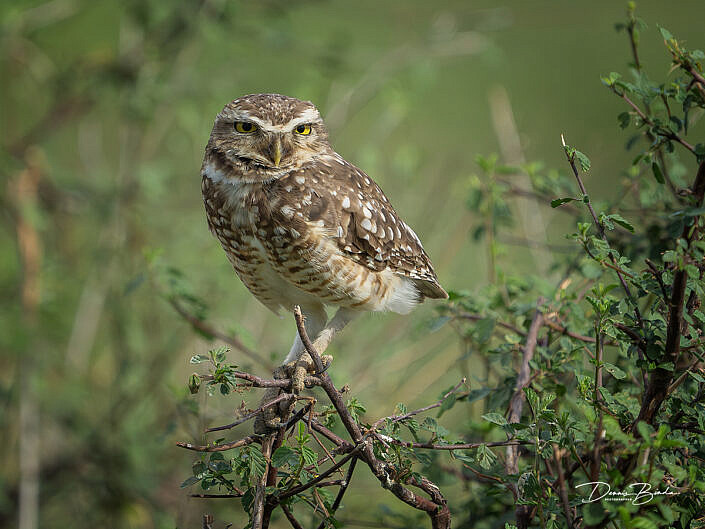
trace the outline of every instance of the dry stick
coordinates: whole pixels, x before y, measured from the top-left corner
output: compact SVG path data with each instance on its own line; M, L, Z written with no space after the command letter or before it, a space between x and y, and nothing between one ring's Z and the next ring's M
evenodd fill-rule
M259 413L265 409L277 404L282 401L291 399L297 397L293 394L283 393L274 399L262 405L250 413L232 423L216 427L206 428L205 433L230 429L243 423L255 417Z
M210 499L220 499L243 497L244 493L240 491L238 493L232 494L190 494L189 496L193 498Z
M409 448L439 450L453 450L474 449L483 446L489 447L512 446L516 446L533 444L533 441L523 440L510 440L498 442L482 443L446 444L423 443L413 442L406 442L376 433L374 435L385 442Z
M538 333L543 323L543 315L540 308L545 301L540 297L537 301L537 307L528 332L521 365L516 384L514 393L510 401L508 419L508 423L518 423L521 418L525 396L523 390L530 382L530 362L533 357L538 340ZM506 453L505 467L507 474L518 474L518 446L507 446ZM527 527L532 516L530 506L516 504L515 512L518 528L523 529ZM516 502L519 498L519 490L516 484L512 483L508 485L514 496Z
M685 267L674 272L671 298L669 302L669 312L665 350L665 361L676 363L680 354L680 341L683 318L683 310L688 273ZM673 372L658 367L652 372L645 390L644 396L639 414L633 426L639 421L643 420L651 424L663 401L667 395L668 388L673 378ZM694 207L702 206L705 193L705 162L701 162L690 192L694 198ZM696 235L698 218L694 218L693 226L684 226L681 236L685 241L688 247Z
M290 510L287 505L283 504L281 505L282 509L287 519L290 523L294 529L303 529L303 528L295 518Z
M539 330L543 322L543 315L540 310L540 306L544 300L539 299L537 305L540 305L536 310L530 326L522 358L522 362L515 386L515 390L510 402L508 418L507 419L509 423L516 423L520 422L525 398L523 390L528 384L530 379L530 368L529 364L533 357L537 343ZM517 458L518 448L514 445L507 446L505 467L508 474L518 474L518 460ZM513 491L518 495L518 490Z
M349 486L358 459L356 457L352 459L350 464L344 481L342 481L341 486L335 499L331 507L331 516L336 512L340 505L343 497ZM323 529L325 525L325 521L321 521L317 529ZM323 487L324 483L323 482L318 484Z
M318 420L314 419L311 423L312 428L323 435L335 444L338 445L336 451L341 452L347 452L351 451L354 447L354 445L343 439L333 432L321 424Z
M568 526L572 529L574 525L566 486L564 470L562 464L562 456L563 452L555 443L553 446L553 451L558 475L557 482L559 494L563 506L564 512Z
M526 333L517 327L513 325L500 321L496 321L496 325L503 327L517 334L522 336L526 336ZM456 316L461 319L464 319L472 321L478 321L486 319L486 317L478 314L462 313Z
M238 384L238 387L278 388L288 388L291 384L291 379L266 379L244 372L236 371L232 373L233 377L248 381L251 384ZM320 385L320 380L318 377L310 376L306 376L304 381L306 386L315 386ZM204 381L209 381L214 379L213 375L203 375L199 377Z
M602 372L603 344L602 335L598 328L598 324L596 322L596 333L599 339L596 344L595 365L595 379L594 383L595 387L594 395L595 405L599 410L599 414L598 425L594 437L591 472L590 476L592 482L597 482L599 476L601 460L600 450L603 426L603 411L600 405L601 397L600 389L602 386Z
M203 452L217 452L229 450L251 444L257 442L263 442L259 436L252 435L234 442L217 445L195 445L183 442L177 442L176 446L194 451Z
M552 321L547 318L544 318L544 325L562 334L587 343L595 343L596 339L593 337L581 335L570 331L565 327L557 323Z
M262 366L271 371L275 368L270 362L263 358L256 352L250 349L241 342L236 336L223 333L211 326L201 319L187 311L175 298L169 297L167 300L180 316L190 323L195 329L207 335L220 340L235 348Z
M365 444L359 444L350 453L346 455L336 463L315 478L307 482L290 489L281 494L277 497L271 499L272 503L277 504L316 485L345 465L350 459L358 457L359 453L364 449Z
M369 428L368 432L374 432L380 425L386 421L394 423L410 418L418 414L435 408L441 406L446 399L451 395L455 393L460 386L466 383L466 379L464 376L460 382L447 392L435 403L412 411L404 414L386 417L382 418L377 421Z
M450 527L450 512L442 495L439 504L417 495L399 483L391 480L384 464L375 457L371 446L363 436L358 426L343 402L340 394L334 386L328 374L322 371L323 367L319 354L312 345L306 333L303 318L300 307L296 306L293 310L299 335L305 348L313 360L320 374L321 385L330 399L339 415L343 424L357 446L351 454L360 447L362 451L361 457L384 488L387 488L401 500L414 508L425 511L431 519L433 529L446 529Z
M252 510L253 514L252 521L252 529L263 529L265 496L266 496L266 485L271 457L271 451L274 440L274 436L267 436L262 443L262 454L265 459L265 469L256 486Z
M654 123L626 94L620 92L613 87L612 88L613 92L622 98L625 102L631 106L643 121L653 127ZM696 153L694 147L689 143L681 138L678 134L666 129L662 129L661 134L666 137L679 143L694 154Z

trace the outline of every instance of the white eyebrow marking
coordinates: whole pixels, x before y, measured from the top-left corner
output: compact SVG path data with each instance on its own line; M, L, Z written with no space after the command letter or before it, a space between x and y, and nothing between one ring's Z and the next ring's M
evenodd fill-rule
M307 108L302 112L296 116L296 117L292 122L302 123L319 120L319 115L318 111L314 108Z

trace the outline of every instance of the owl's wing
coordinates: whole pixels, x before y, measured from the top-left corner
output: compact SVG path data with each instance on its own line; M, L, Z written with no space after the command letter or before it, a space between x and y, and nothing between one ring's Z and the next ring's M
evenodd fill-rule
M323 226L337 243L341 252L356 262L376 271L388 268L413 280L422 295L431 298L448 298L447 294L439 283L431 262L415 232L400 218L379 186L361 170L336 154L325 160L320 160L316 165L318 183L312 186L314 190L310 206L303 212L310 222L322 222ZM312 175L306 175L307 180Z

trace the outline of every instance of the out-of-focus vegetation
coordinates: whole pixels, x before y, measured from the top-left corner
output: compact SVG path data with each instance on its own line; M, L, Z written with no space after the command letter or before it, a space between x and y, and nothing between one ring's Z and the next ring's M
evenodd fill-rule
M3 222L0 273L3 301L0 317L0 425L4 449L0 458L0 525L16 527L20 488L31 501L23 505L25 529L37 512L39 527L198 527L202 511L242 526L239 505L188 500L179 487L189 458L173 446L176 439L200 439L203 427L231 415L233 403L194 402L183 385L188 357L209 347L164 300L164 292L208 299L207 319L274 363L288 350L294 326L269 314L242 288L204 224L198 170L213 117L224 103L247 92L278 92L315 101L329 124L334 147L377 179L404 218L420 233L445 287L472 290L497 280L493 261L514 274L537 270L552 284L552 253L576 250L559 237L565 230L562 213L542 211L541 224L520 222L498 232L489 260L478 226L487 220L487 210L467 211L465 200L480 181L474 154L499 151L510 164L540 158L555 168L563 166L558 134L569 131L569 141L594 154L590 196L608 197L634 157L608 117L623 111L620 101L599 85L599 77L631 60L624 33L614 32L613 22L623 17L624 5L612 2L397 2L105 2L54 0L47 2L4 2L0 7L0 103ZM480 388L479 355L462 347L448 327L434 328L434 309L427 305L409 317L370 315L354 323L334 344L333 380L350 384L374 417L390 414L398 401L421 405L466 374L473 389ZM682 1L675 7L654 1L640 4L641 17L669 28L677 37L700 47L705 4ZM385 522L397 510L383 494L371 501L364 482L347 494L340 520ZM655 77L668 68L661 35L651 27L641 32L640 57ZM466 489L456 477L437 476L454 505L484 501L487 488ZM469 427L479 421L480 407L454 407L447 416ZM266 375L267 370L245 356L237 356L237 365Z

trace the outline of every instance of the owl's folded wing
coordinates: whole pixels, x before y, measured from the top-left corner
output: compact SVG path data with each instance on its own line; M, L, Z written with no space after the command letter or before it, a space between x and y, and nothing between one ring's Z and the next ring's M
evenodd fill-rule
M337 243L341 252L356 262L376 271L388 268L413 280L420 293L428 298L448 298L447 294L439 283L430 260L415 232L400 218L379 186L363 172L337 155L330 162L330 174L323 174L305 214L310 222L321 222Z

